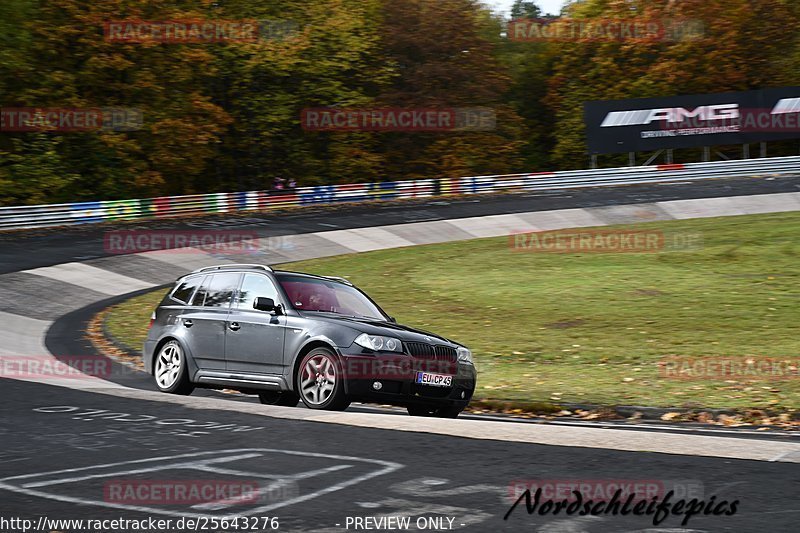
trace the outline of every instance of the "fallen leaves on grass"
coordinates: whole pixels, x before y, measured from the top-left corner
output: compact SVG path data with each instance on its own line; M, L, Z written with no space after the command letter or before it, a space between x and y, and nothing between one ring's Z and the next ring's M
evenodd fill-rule
M138 354L132 354L119 348L113 341L106 337L104 329L104 322L111 308L107 308L94 316L89 322L86 331L86 337L97 351L103 355L112 359L122 364L133 367L139 370L144 370L142 357Z

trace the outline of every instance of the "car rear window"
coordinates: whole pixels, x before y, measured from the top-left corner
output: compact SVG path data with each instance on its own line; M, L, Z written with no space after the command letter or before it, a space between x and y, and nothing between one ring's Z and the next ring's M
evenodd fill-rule
M179 302L186 304L190 301L193 294L203 277L201 276L196 276L191 278L186 279L178 284L171 295L171 298Z

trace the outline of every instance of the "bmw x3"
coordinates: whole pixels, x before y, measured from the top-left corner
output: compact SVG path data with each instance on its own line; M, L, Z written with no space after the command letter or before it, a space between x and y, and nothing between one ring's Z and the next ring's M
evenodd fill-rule
M399 324L364 293L346 279L275 270L265 265L225 265L202 268L179 278L154 311L143 352L145 370L153 376L159 391L188 395L197 387L238 390L247 394L257 394L262 403L294 407L301 401L311 409L344 410L354 401L404 406L412 416L456 417L467 406L475 390L476 373L470 350L458 343L438 335Z

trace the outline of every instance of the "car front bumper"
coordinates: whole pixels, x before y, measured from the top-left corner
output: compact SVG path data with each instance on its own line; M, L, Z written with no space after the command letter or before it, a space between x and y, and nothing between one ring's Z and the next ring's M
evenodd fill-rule
M345 392L355 401L362 401L404 406L413 405L429 405L466 407L473 396L477 376L474 365L461 362L435 361L419 359L406 355L378 356L350 355L342 354L342 372L345 379ZM452 376L452 383L448 386L436 386L417 383L417 372L425 372Z

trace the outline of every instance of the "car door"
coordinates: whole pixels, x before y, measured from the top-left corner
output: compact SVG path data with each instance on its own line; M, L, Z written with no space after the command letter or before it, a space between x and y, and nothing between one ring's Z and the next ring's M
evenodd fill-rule
M281 374L284 366L284 345L286 316L254 309L253 304L257 297L272 298L276 304L282 303L275 285L267 275L258 273L245 273L228 321L225 352L228 371L249 374Z
M225 339L227 327L227 321L231 303L241 277L241 273L221 272L207 275L193 297L191 304L183 313L180 318L181 327L186 330L184 338L195 361L201 370L210 370L225 371Z

